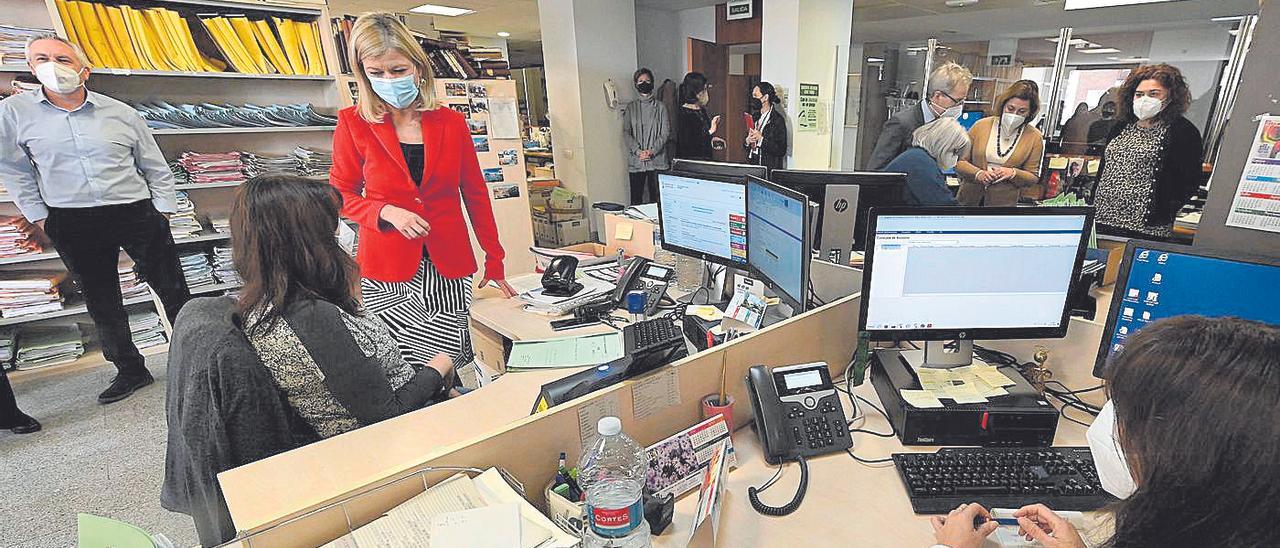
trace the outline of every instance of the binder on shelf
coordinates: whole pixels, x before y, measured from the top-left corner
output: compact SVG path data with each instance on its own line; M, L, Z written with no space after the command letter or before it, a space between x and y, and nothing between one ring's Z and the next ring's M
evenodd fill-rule
M71 42L79 44L83 42L77 33L77 26L73 24L72 18L65 0L54 0L55 6L68 38Z
M297 33L292 20L284 19L276 17L272 17L271 19L279 36L286 57L291 68L291 74L298 75L303 75L307 74L306 67Z
M246 17L238 16L228 16L227 20L236 37L243 46L253 62L258 66L261 73L268 74L277 72L275 66L269 62L264 50L265 46L259 42L253 29L253 25Z

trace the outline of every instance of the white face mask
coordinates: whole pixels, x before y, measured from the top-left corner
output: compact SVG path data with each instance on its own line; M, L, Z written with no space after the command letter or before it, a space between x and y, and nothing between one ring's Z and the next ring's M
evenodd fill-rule
M35 66L35 75L45 88L59 94L68 94L73 92L83 85L80 74L72 69L56 62L48 61Z
M1121 499L1129 498L1137 489L1126 459L1116 439L1116 420L1114 408L1111 401L1107 401L1088 430L1086 435L1102 487L1107 492Z
M1023 125L1026 119L1025 116L1006 112L1001 115L1001 128L1008 134Z
M1163 110L1164 104L1160 99L1148 96L1134 98L1133 105L1133 111L1139 120L1147 120L1156 116Z

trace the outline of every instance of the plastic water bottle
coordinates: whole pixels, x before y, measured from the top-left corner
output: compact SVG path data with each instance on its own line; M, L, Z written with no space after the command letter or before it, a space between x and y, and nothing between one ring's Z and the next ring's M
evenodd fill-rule
M644 518L642 493L648 466L648 458L643 448L622 432L620 420L616 417L603 417L596 425L600 436L580 461L579 485L585 491L587 522L582 534L583 548L621 547L631 548L648 548L651 544L649 526Z

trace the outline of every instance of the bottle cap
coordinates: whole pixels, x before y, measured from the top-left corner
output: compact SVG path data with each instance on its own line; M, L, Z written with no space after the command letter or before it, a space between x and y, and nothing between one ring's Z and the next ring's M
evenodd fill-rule
M611 416L600 418L597 427L598 433L607 436L611 436L619 434L622 429L621 423L619 418Z

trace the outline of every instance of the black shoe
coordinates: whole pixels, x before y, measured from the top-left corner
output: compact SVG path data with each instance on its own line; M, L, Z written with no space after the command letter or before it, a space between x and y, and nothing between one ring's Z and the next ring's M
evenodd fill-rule
M15 434L28 434L40 431L43 427L36 419L24 414L20 414L20 418L12 424L4 427L8 429Z
M98 396L98 403L103 404L112 403L125 399L139 389L153 383L154 379L149 372L142 375L118 375L114 378L109 387Z

